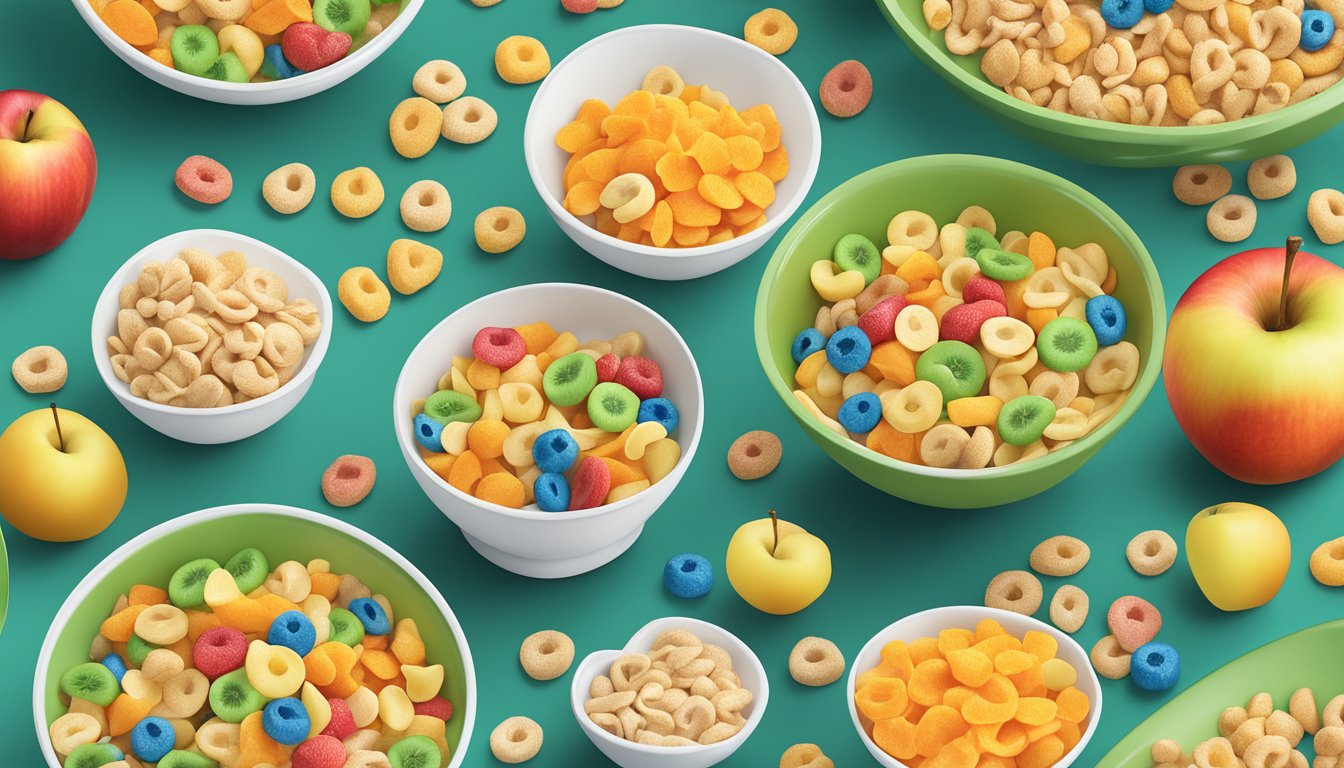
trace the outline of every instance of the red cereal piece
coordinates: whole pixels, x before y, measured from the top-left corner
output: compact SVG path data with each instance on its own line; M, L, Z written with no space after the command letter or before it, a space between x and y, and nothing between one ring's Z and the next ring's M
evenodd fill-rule
M328 698L332 717L327 726L321 731L321 735L333 737L339 740L343 740L358 730L351 710L345 700L340 698Z
M564 9L570 13L583 14L594 12L598 7L598 0L561 0L561 4Z
M437 696L427 701L414 703L414 714L419 715L428 716L445 721L451 720L454 709L452 703L440 696Z
M376 477L376 468L373 461L366 457L355 455L345 455L338 458L323 472L321 486L324 497L335 507L349 507L362 501L372 491Z
M1006 306L1006 297L1004 289L1000 283L985 277L974 277L967 281L963 288L962 295L963 301L967 304L972 304L984 300L992 300Z
M285 29L281 42L282 53L287 61L300 70L308 72L328 66L343 58L348 52L353 42L351 36L342 32L331 32L314 23L300 22L291 25Z
M295 749L291 757L292 768L342 768L347 758L346 750L341 741L333 737L325 735L318 735L303 742Z
M608 353L599 358L596 362L598 379L599 383L611 382L615 380L621 362L619 357L612 353Z
M974 344L979 337L980 328L987 319L1008 315L1003 304L990 300L982 300L974 303L956 305L945 313L940 324L940 339L961 341L968 344Z
M610 470L600 457L588 456L580 464L571 485L571 498L569 511L593 508L603 505L611 486L611 477Z
M621 360L614 381L630 389L641 401L661 396L663 387L662 372L657 363L648 358L636 355L632 355Z
M231 173L221 163L203 155L195 155L185 159L175 172L175 184L186 196L199 203L211 205L221 203L230 196L233 188Z
M846 60L838 64L825 75L820 86L820 96L823 107L834 116L844 118L852 117L863 111L868 105L872 97L873 87L872 77L867 67L857 60Z
M1111 606L1107 614L1108 625L1122 648L1131 653L1141 646L1153 640L1159 632L1162 625L1161 615L1157 608L1145 600L1136 596L1124 596L1116 600Z
M894 296L888 296L859 317L857 325L868 337L873 346L895 339L895 320L897 315L908 305L904 297Z
M512 328L487 327L480 330L473 339L472 352L478 360L503 370L513 367L523 359L527 353L526 343L521 334Z
M195 667L211 681L242 667L245 661L249 645L244 633L235 628L219 626L209 629L200 635L193 647L192 660Z

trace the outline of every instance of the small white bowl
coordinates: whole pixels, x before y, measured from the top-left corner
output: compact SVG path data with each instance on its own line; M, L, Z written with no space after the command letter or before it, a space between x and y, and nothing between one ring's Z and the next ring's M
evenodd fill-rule
M247 236L222 230L198 229L171 234L141 249L115 273L96 302L92 320L92 348L96 366L107 388L133 416L162 434L181 441L199 444L217 444L237 441L256 434L272 426L298 405L309 389L329 346L333 316L331 296L319 278L301 263L272 246ZM132 396L129 385L115 376L107 350L107 339L116 334L120 289L136 280L144 263L170 260L186 247L201 248L215 255L228 251L238 251L246 256L250 265L268 269L286 281L291 299L309 299L321 312L322 328L318 339L306 348L302 365L291 380L271 394L239 404L218 408L200 409L171 406Z
M634 275L663 280L687 280L724 270L756 252L797 211L816 177L821 150L820 124L809 92L787 66L774 56L738 38L701 28L673 25L645 25L621 29L600 36L579 47L555 66L535 94L525 125L524 146L527 167L536 188L556 222L573 241L600 260ZM789 154L790 172L776 187L777 198L766 210L766 223L756 230L723 243L691 248L661 248L629 243L604 234L567 211L562 204L564 196L563 171L568 155L555 144L555 134L574 119L581 102L595 98L613 104L640 86L645 74L657 65L670 65L690 84L704 84L725 93L738 110L759 104L771 104L782 126L782 142Z
M287 102L307 97L334 87L360 71L387 50L408 27L423 4L424 0L405 0L403 9L392 24L359 48L332 65L288 79L259 83L230 83L192 75L162 65L120 38L100 19L88 0L72 0L78 13L106 46L134 69L154 82L189 96L221 103L241 105L260 105Z
M708 768L729 758L750 736L764 716L769 697L769 685L766 673L758 657L742 640L719 626L691 618L669 617L652 621L637 631L622 650L601 650L590 654L580 662L573 675L571 686L571 704L574 715L584 733L607 758L623 768ZM629 653L648 653L659 633L673 629L687 629L696 634L703 642L720 646L728 653L743 687L753 693L753 700L744 713L746 724L734 737L715 744L681 747L666 747L640 744L617 738L593 723L584 710L592 681L599 675L608 674L611 666L620 656Z
M700 375L691 351L673 327L653 310L627 297L596 287L563 283L525 285L487 295L458 309L433 328L412 351L397 380L392 411L397 441L415 479L432 502L459 527L469 544L486 559L509 571L533 578L563 578L591 571L615 559L635 542L647 521L675 489L695 455L703 427L703 393ZM662 367L665 395L677 406L682 421L674 436L683 448L680 461L669 475L642 492L622 501L591 509L556 513L503 507L474 498L449 485L424 463L413 431L412 402L433 393L442 374L451 368L453 355L469 354L474 335L484 326L510 327L545 320L558 330L574 332L581 339L610 338L626 331L639 331L646 340L646 354Z
M862 725L855 703L853 692L859 675L881 663L881 649L889 642L895 640L913 641L923 637L936 637L941 630L951 628L973 629L980 620L988 618L996 620L1011 634L1020 638L1029 630L1041 631L1055 638L1058 644L1058 657L1074 667L1078 674L1075 686L1087 696L1091 704L1086 725L1078 744L1055 764L1055 768L1067 768L1080 756L1094 734L1102 712L1102 692L1100 682L1090 662L1089 655L1071 636L1052 626L1028 616L1002 610L977 606L950 606L930 609L906 617L888 626L871 639L856 656L851 666L846 697L852 722L861 740L875 760L886 768L907 768L906 764L890 756L875 744Z

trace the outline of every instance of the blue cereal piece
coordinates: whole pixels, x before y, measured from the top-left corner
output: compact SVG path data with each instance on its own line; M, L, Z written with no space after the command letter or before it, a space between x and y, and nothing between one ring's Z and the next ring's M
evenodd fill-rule
M1327 45L1333 37L1336 25L1333 16L1325 11L1312 9L1303 11L1301 15L1301 36L1299 45L1302 50L1312 52L1319 50Z
M855 434L866 434L877 426L882 417L882 408L880 400L877 396L869 392L862 392L854 395L845 400L839 410L837 419L846 430Z
M272 645L282 646L291 649L301 657L307 655L315 645L316 637L316 629L310 618L301 612L291 610L280 614L273 622L268 631L267 642Z
M442 441L443 424L423 413L415 415L413 426L416 438L420 445L427 450L438 453L444 452Z
M857 326L850 326L836 331L827 342L826 347L827 359L831 366L841 373L847 375L862 369L867 365L871 356L872 346L868 336Z
M1111 346L1123 340L1127 326L1126 313L1121 303L1112 296L1103 294L1089 299L1085 306L1085 316L1096 337L1099 346Z
M673 402L664 397L657 397L642 401L637 416L637 423L653 421L661 423L669 434L673 433L679 425L680 419L679 411Z
M671 557L665 566L663 580L665 588L674 596L691 599L702 597L709 593L713 585L714 577L713 568L707 559L699 555L687 553Z
M130 748L135 757L142 762L156 763L173 750L176 736L173 726L166 720L160 717L150 716L139 721L132 729L130 735Z
M1100 12L1103 18L1110 27L1117 29L1130 29L1142 19L1145 9L1143 0L1102 0Z
M1178 682L1180 674L1180 655L1174 647L1165 643L1151 642L1139 647L1132 656L1131 675L1136 685L1145 690L1154 691L1165 691L1171 689Z
M825 348L828 339L815 328L809 327L798 334L791 346L791 355L795 363L799 363L812 354Z
M1163 13L1170 9L1174 4L1174 0L1144 0L1143 3L1145 11L1155 14Z
M356 616L363 626L366 634L376 636L388 634L391 630L390 622L386 613L378 602L370 598L358 598L350 602L348 610Z
M120 683L128 669L126 663L120 655L114 653L110 653L101 660L102 665L109 669Z
M263 63L259 73L263 76L275 80L288 79L306 73L295 67L284 57L281 45L277 44L265 46Z
M538 506L542 511L553 512L562 512L568 510L570 499L570 486L564 475L557 472L546 472L537 477L534 483L534 497Z
M562 473L570 469L579 456L578 444L566 429L554 429L541 434L533 443L533 456L536 466L544 473Z
M296 745L306 740L311 726L310 717L300 700L291 697L271 701L265 706L262 716L262 727L267 736L281 745Z

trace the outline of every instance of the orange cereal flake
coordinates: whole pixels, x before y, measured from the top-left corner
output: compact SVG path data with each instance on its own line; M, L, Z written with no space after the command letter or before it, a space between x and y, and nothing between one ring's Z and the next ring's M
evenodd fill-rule
M154 16L140 3L135 0L112 0L103 8L100 17L117 36L131 45L139 47L153 46L157 41L158 31Z

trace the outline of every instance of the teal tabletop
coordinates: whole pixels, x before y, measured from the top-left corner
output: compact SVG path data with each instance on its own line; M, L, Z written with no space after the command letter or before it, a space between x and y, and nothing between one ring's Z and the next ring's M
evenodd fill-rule
M1143 595L1163 611L1162 639L1182 649L1183 675L1176 691L1151 695L1127 681L1105 682L1103 720L1077 765L1095 765L1107 750L1179 690L1262 643L1344 614L1340 595L1312 581L1306 559L1318 542L1344 534L1338 510L1344 479L1337 469L1285 487L1239 485L1204 462L1178 429L1160 385L1128 425L1085 468L1051 491L1010 507L949 512L907 504L864 486L831 461L797 428L759 370L752 334L753 305L762 269L788 225L756 255L722 273L688 283L661 283L628 276L587 256L551 222L527 175L522 150L523 120L536 87L507 85L493 72L492 51L508 34L536 35L555 61L597 34L630 25L663 22L698 25L736 35L762 3L743 0L636 0L585 16L566 14L554 0L510 0L483 10L463 0L430 0L408 31L386 54L348 82L307 100L270 107L228 107L178 95L137 74L101 45L67 1L6 2L0 51L0 87L39 90L64 102L87 124L99 154L98 186L88 213L75 234L54 252L29 262L0 264L0 359L7 361L32 345L54 344L70 359L70 379L54 400L100 424L121 446L131 481L122 515L100 536L74 545L37 542L7 526L11 598L0 641L0 741L14 766L42 763L28 707L37 654L56 610L77 582L112 549L153 525L200 508L245 501L287 504L336 515L397 548L432 579L460 618L475 657L480 707L465 766L496 766L487 744L489 730L510 715L532 716L546 734L537 766L606 765L569 713L568 679L540 684L523 675L516 650L526 634L551 627L571 634L580 652L621 647L632 632L655 617L685 615L721 624L751 644L769 673L773 696L761 726L726 766L771 766L793 742L816 741L841 767L872 764L849 719L843 683L815 689L793 683L787 672L788 651L805 635L829 637L851 658L873 634L898 618L933 606L980 603L988 579L1002 570L1025 567L1029 550L1046 536L1068 532L1089 542L1093 562L1072 581L1090 593L1094 610L1076 637L1087 648L1105 633L1105 606L1123 594ZM513 285L548 280L576 281L620 291L650 305L677 326L699 360L707 400L704 441L684 480L627 554L595 572L563 581L533 581L500 570L481 559L417 488L397 448L389 411L394 383L409 350L442 317L476 297ZM335 294L339 275L355 264L381 268L390 240L408 235L395 210L402 189L419 178L437 178L451 191L455 215L446 230L423 238L446 254L443 275L414 297L396 297L386 319L365 326L337 307L330 350L308 397L277 426L247 441L212 447L183 445L157 434L123 411L98 378L88 341L92 304L113 272L139 248L173 231L202 227L234 230L271 243L311 267ZM828 68L855 57L872 71L876 93L868 110L846 121L822 113L823 154L807 205L856 173L896 159L946 151L988 154L1025 162L1064 176L1096 194L1132 224L1157 261L1170 308L1199 273L1241 247L1217 243L1205 230L1204 213L1172 198L1170 170L1126 170L1079 163L1001 129L909 53L871 0L773 0L801 26L798 44L781 58L814 93ZM1294 538L1293 567L1279 596L1262 609L1222 614L1202 598L1183 556L1163 577L1141 578L1125 563L1124 544L1142 529L1163 528L1183 542L1186 524L1200 508L1230 499L1259 503L1279 513ZM721 571L732 531L773 508L826 540L834 556L834 580L822 598L800 614L779 618L754 611L735 594ZM388 143L387 120L421 62L453 59L468 76L468 91L497 107L500 129L481 145L440 145L419 161L400 158ZM366 164L381 174L389 202L368 220L345 220L320 196L297 217L276 216L259 197L260 180L273 168L294 161L309 163L323 186L340 170ZM1296 151L1298 192L1260 205L1259 224L1247 246L1278 245L1289 234L1306 234L1306 249L1338 262L1341 251L1321 245L1306 225L1308 192L1337 183L1344 133L1337 130ZM377 487L366 501L346 510L325 504L318 477L336 455L362 453L378 463ZM179 161L200 152L229 165L236 184L232 199L208 210L183 198L171 181ZM737 481L723 458L733 438L752 428L774 430L785 445L781 470L757 482ZM528 221L522 246L496 257L477 250L470 230L475 213L494 205L516 206ZM668 556L700 552L721 572L709 597L687 602L664 592L660 576ZM0 423L52 401L0 383ZM1245 163L1232 167L1237 190L1244 191ZM1062 582L1045 578L1047 597Z

